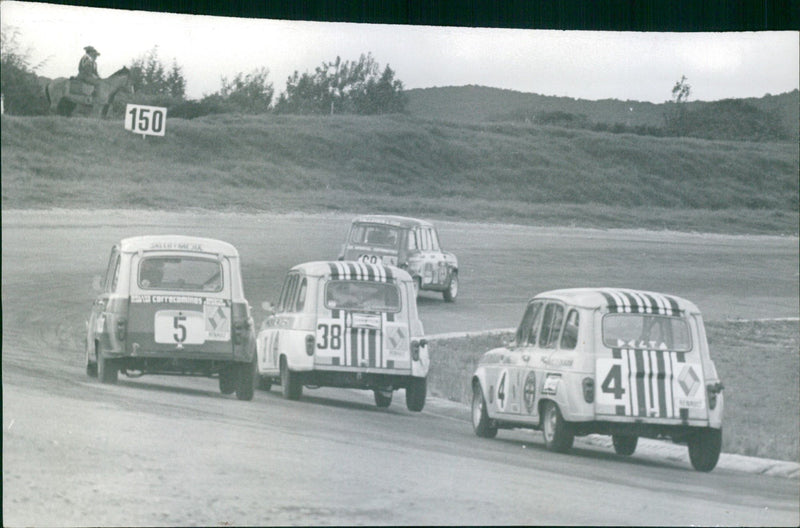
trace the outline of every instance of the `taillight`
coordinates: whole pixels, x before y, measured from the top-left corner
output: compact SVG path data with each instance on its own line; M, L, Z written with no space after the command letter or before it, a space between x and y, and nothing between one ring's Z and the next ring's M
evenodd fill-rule
M419 341L415 340L411 342L411 356L413 361L418 361L420 356L419 355L421 347L425 347L427 344L427 340L423 339Z
M308 334L305 339L306 350L307 356L313 356L315 351L315 336L312 334Z
M717 383L707 385L708 403L709 409L714 410L717 404L717 395L725 388L721 382L715 382Z
M233 330L233 336L232 336L234 345L240 345L246 343L250 329L250 322L247 305L243 303L233 303L232 308L232 316L233 322L232 326Z
M594 399L594 379L588 377L583 379L582 383L583 393L584 400L588 403L593 403Z
M123 318L118 318L116 326L116 337L119 342L124 341L126 337L127 325L127 320Z

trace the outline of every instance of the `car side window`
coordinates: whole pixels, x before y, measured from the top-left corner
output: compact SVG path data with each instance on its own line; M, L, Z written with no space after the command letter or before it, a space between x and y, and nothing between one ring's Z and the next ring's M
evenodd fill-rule
M560 348L564 350L571 350L575 349L578 340L579 318L579 314L577 310L571 309L566 318L566 320L562 334Z
M515 338L515 342L519 345L535 343L535 336L536 328L535 324L541 310L542 302L534 302L529 304L517 331Z
M434 229L429 229L429 231L431 239L431 248L436 251L440 251L440 248L437 231Z
M278 312L285 312L288 308L288 302L291 297L291 293L295 284L297 279L297 274L293 273L287 276L284 283L276 310Z
M107 292L111 292L115 290L120 257L118 249L115 245L111 251L105 276L103 282L103 291Z
M306 294L307 290L307 278L303 277L299 285L296 297L294 304L294 312L299 312L303 310L305 303Z
M421 250L431 250L430 235L428 230L423 229L418 231L421 236Z
M544 311L539 339L538 343L540 348L555 348L560 336L563 320L564 308L560 304L552 303L548 303Z
M108 290L109 293L116 292L119 279L120 267L121 258L119 254L117 254L116 257L110 285L110 287Z

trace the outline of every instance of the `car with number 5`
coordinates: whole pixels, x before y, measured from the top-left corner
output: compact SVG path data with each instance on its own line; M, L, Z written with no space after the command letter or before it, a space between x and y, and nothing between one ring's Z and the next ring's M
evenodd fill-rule
M86 325L86 373L106 384L116 383L120 373L132 378L150 374L217 377L222 394L236 393L238 400L253 399L256 377L255 333L250 306L244 296L238 251L231 244L213 239L175 235L126 237L112 247L105 275L97 278L95 287L98 292Z
M575 436L594 434L611 435L615 453L627 456L634 454L639 437L662 438L687 444L691 466L700 471L712 471L718 460L722 443L723 387L711 358L701 313L695 304L677 296L648 291L617 288L577 288L548 291L537 295L528 302L513 341L505 346L488 351L481 358L472 378L472 422L475 433L482 437L493 438L499 429L526 428L542 430L547 449L564 453L572 447Z
M437 229L428 221L400 216L382 215L366 215L355 218L352 222L344 245L339 256L339 260L351 260L372 263L380 263L399 267L407 271L413 279L417 294L422 290L441 292L446 302L454 302L458 294L459 278L458 262L455 255L442 249L440 243Z
M265 319L257 336L258 372L260 388L269 390L273 383L279 383L284 397L291 400L300 399L304 387L315 388L322 386L373 390L376 405L380 408L390 407L394 391L405 389L406 406L411 411L420 412L425 404L428 370L430 362L422 324L418 315L413 282L408 273L396 267L362 262L320 261L300 264L290 269L285 279L277 305L264 303L263 308L273 313Z

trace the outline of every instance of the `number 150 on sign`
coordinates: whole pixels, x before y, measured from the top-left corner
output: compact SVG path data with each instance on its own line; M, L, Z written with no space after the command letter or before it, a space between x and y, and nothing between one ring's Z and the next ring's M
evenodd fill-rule
M137 134L163 136L165 135L167 109L162 107L128 104L126 107L124 126L125 129Z

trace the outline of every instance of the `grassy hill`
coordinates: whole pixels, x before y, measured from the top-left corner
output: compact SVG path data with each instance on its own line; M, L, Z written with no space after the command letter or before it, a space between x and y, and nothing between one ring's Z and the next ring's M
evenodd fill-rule
M252 116L218 115L191 120L169 119L165 138L143 138L124 131L121 122L49 117L2 117L2 208L201 208L221 210L396 213L426 217L535 224L664 229L744 233L798 233L798 143L789 142L738 142L612 134L520 123L474 123L425 119L412 116Z
M411 115L436 120L446 120L471 122L530 121L538 115L558 112L584 117L588 123L613 125L620 124L629 127L663 127L664 116L668 109L666 104L611 99L594 101L518 92L509 90L470 85L459 87L441 87L407 90L408 110ZM757 98L736 99L741 103L751 105L776 120L778 125L792 137L797 138L800 119L800 93L796 90L788 93ZM692 101L685 104L687 112L700 112L718 107L720 102ZM665 100L669 100L669 93L665 91Z

